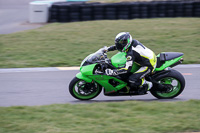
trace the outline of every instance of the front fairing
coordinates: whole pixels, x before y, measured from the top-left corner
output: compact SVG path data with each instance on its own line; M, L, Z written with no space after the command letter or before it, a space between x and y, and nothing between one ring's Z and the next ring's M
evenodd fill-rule
M91 54L85 58L82 62L80 67L92 64L96 63L102 60L105 60L104 53L102 49L99 49L99 50L92 54Z
M93 74L95 73L94 71L97 65L98 64L103 62L105 63L106 56L104 54L101 49L96 52L92 54L91 54L85 58L81 64L80 72L82 73L77 74L77 78L84 80L87 82L91 82L94 81L98 83L99 84L104 87L105 91L105 93L115 92L121 89L127 85L127 83L115 77L102 74ZM113 80L119 83L117 86L114 86L108 81ZM125 61L122 63L118 60L118 63L122 64L125 64L126 60L126 58ZM119 57L120 59L120 56L119 54L116 58ZM113 62L115 60L114 58ZM125 56L123 57L125 58ZM116 65L116 62L115 63Z
M93 75L93 72L96 65L100 62L104 60L105 60L105 56L103 50L104 49L99 49L99 50L92 54L91 54L84 59L81 64L80 69L81 73L85 75Z

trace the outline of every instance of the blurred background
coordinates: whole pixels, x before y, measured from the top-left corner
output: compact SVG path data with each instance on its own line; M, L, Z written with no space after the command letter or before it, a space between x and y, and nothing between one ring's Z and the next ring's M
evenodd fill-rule
M0 59L0 68L32 67L79 66L82 60L89 54L104 46L109 46L114 44L114 38L119 32L126 31L130 32L134 38L138 40L151 49L157 54L164 51L183 52L185 55L185 59L184 63L188 64L191 63L200 63L200 57L199 53L200 49L200 37L200 22L200 2L199 0L155 1L137 1L133 0L128 2L119 0L115 1L106 0L102 1L100 0L82 1L50 0L43 1L21 0L16 1L14 0L0 0L0 35L0 48L1 52ZM33 30L26 30L28 29L35 29Z

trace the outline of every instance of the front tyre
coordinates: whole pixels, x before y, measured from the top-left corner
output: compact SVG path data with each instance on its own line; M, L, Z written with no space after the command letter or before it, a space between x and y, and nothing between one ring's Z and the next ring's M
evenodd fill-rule
M99 95L102 89L102 87L100 85L93 81L91 83L87 83L86 81L79 79L76 77L70 82L69 89L69 91L72 96L77 99L82 100L89 100L94 98Z
M179 73L179 72L175 70L171 70L171 72L166 75L161 75L157 77L156 76L156 81L159 83L164 85L170 88L167 92L163 92L159 91L159 89L154 87L150 90L151 94L157 98L160 99L171 99L176 97L184 90L185 84L185 80L181 73Z

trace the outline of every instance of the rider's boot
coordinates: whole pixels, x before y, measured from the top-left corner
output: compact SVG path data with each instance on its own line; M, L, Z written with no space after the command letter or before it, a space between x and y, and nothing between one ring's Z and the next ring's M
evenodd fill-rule
M146 81L146 83L148 86L148 92L152 87L153 86L152 82Z
M139 94L147 94L147 90L148 92L152 87L153 86L152 82L151 82L144 80L141 86L139 86Z

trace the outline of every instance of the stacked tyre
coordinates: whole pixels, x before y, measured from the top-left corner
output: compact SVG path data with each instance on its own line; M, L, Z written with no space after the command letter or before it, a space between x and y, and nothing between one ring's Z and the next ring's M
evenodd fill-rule
M184 17L184 13L183 4L182 2L176 2L178 3L174 3L175 13L174 13L176 17Z
M51 7L49 13L50 11L50 16L49 21L52 22L57 22L58 20L58 16L59 16L58 12L59 8L57 4L53 4L55 5L51 5L53 6Z
M72 2L64 2L54 3L50 10L50 17L49 21L52 22L73 22L80 21L101 20L108 20L125 19L146 18L167 17L200 17L200 1L194 1L196 0L192 1L167 1L145 2L132 2L110 3L105 4L101 3L94 3Z
M160 11L159 13L158 3L154 2L150 3L148 5L148 17L151 18L155 18L160 16L161 17L165 17L164 13L162 12L164 11L163 8L160 8L161 13ZM160 7L164 7L166 6L162 6Z
M69 12L70 8L70 6L66 4L67 5L59 5L58 14L59 14L58 19L59 22L69 22L70 18L69 19L70 15L69 17L70 10Z
M82 21L86 21L93 20L93 10L92 5L88 4L84 4L80 6L81 20Z
M69 19L68 17L69 20L67 21L72 22L80 21L81 20L80 16L81 18L80 9L80 5L71 5L69 8Z
M197 2L197 1L193 3L193 16L196 17L200 17L200 2Z
M105 5L103 4L94 4L93 7L93 16L94 20L101 20L105 19L104 16L104 9Z
M184 12L183 11L184 17L193 17L193 2L186 2L184 3L183 4L183 10Z
M108 20L116 20L117 18L117 5L115 4L106 4L104 7L104 18Z
M157 17L166 17L167 16L165 10L166 12L167 6L166 8L166 3L164 2L160 2L158 3L157 4Z
M54 3L50 9L50 20L48 21L53 22L73 22L82 20L80 18L80 6L85 3L83 2L57 2L59 3Z
M140 4L138 3L132 3L130 7L130 19L140 18Z
M128 2L124 3L126 2L117 4L117 19L130 19L130 5L131 7L130 3L126 3Z
M140 18L148 18L149 17L149 13L148 8L149 10L149 5L145 2L146 3L141 3L140 6Z

